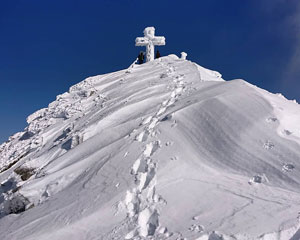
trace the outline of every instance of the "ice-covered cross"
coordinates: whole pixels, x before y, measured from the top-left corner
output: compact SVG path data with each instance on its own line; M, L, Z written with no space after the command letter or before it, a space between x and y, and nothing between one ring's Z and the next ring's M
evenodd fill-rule
M144 37L137 37L135 41L136 44L134 45L139 46L146 46L146 62L148 62L154 60L154 47L155 45L162 46L160 45L165 45L165 37L157 36L155 36L155 28L153 27L148 27L144 29Z

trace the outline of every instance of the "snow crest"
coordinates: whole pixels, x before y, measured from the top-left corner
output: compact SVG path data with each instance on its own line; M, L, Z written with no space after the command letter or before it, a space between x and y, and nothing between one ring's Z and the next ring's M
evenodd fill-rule
M224 81L219 73L202 67L185 59L170 55L141 65L131 64L129 68L121 71L88 78L70 88L68 92L60 95L49 106L34 113L27 118L28 126L0 146L0 239L8 240L15 239L84 239L88 240L97 239L199 239L298 239L299 234L300 138L300 110L299 105L280 96L266 92L241 80Z
M185 75L176 73L176 68L171 64L167 64L161 61L161 64L165 71L166 76L172 79L173 83L171 88L172 90L168 98L161 103L157 111L152 116L148 116L143 122L143 131L136 136L136 140L140 142L143 146L144 150L140 157L135 162L132 167L132 171L131 172L135 179L136 185L133 189L127 191L126 202L129 218L133 229L126 235L125 239L131 239L137 236L143 237L152 236L156 234L168 236L169 234L167 230L162 233L157 232L158 228L162 226L159 225L159 206L167 203L162 196L158 195L155 188L156 184L156 173L159 162L158 160L154 160L155 152L161 147L161 143L159 139L159 134L155 131L159 123L159 117L163 115L171 105L175 103L179 98L185 86L183 80Z

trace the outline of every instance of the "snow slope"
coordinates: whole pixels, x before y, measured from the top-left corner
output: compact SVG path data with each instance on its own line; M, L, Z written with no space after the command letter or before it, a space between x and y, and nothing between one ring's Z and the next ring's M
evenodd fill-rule
M174 54L142 65L132 65L129 69L88 78L70 88L69 92L61 95L46 108L40 110L28 117L28 126L23 132L17 133L0 146L0 240L54 240L73 239L77 240L120 239L190 239L197 240L244 239L300 239L300 234L298 217L300 201L300 107L297 103L258 88L242 80L224 81L219 73L209 70L189 61L178 59Z

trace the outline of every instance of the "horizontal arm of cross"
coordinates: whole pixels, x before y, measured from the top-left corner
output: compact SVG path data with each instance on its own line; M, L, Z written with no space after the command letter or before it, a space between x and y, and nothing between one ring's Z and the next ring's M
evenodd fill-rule
M145 46L149 43L149 39L147 38L141 37L137 37L135 41L135 45L138 46Z
M154 45L161 45L159 46L164 45L165 45L165 37L155 37L151 39L151 40Z

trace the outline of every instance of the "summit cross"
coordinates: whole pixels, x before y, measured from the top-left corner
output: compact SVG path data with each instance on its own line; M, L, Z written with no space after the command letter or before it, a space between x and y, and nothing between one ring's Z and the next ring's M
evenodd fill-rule
M148 27L144 29L144 37L137 37L135 41L135 45L138 46L146 46L146 62L148 62L154 60L154 46L156 45L158 46L165 45L165 37L159 36L155 36L155 28L153 27Z

